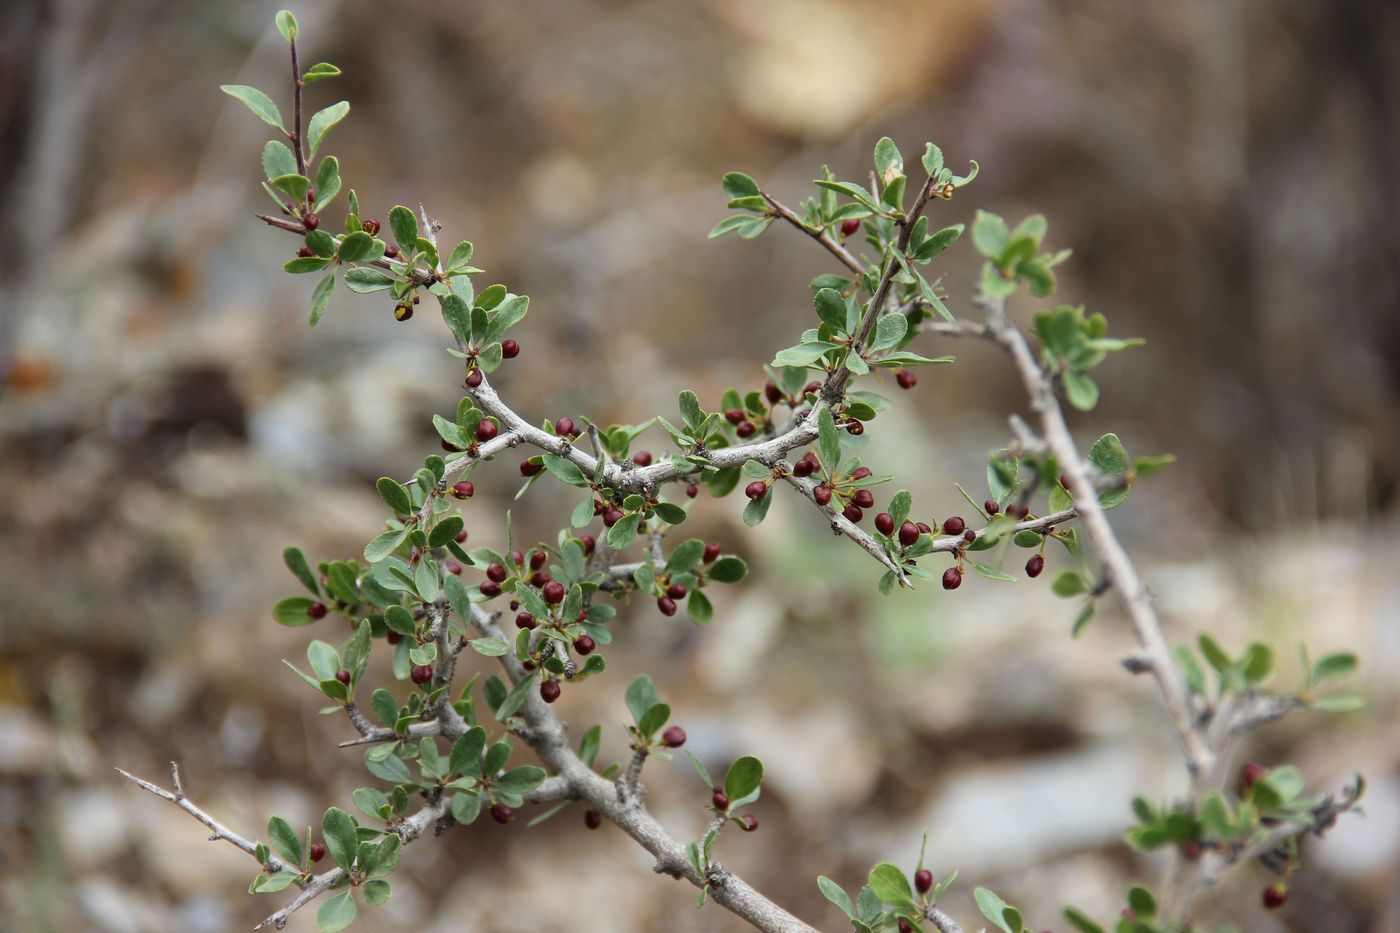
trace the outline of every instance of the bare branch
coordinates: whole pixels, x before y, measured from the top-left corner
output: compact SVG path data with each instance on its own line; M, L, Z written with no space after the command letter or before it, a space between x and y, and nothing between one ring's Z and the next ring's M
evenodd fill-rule
M860 261L826 231L808 227L797 214L766 192L759 191L763 198L770 204L774 213L814 239L831 253L849 269L858 276L864 273L865 269Z

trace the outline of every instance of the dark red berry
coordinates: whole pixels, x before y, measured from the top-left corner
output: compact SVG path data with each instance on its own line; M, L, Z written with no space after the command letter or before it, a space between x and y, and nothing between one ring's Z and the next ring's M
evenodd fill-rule
M315 256L315 252L308 246L303 246L298 248L296 255L301 258L309 258Z
M677 610L677 604L671 597L663 596L656 601L658 609L664 615L669 617L674 616Z
M705 546L703 553L702 559L705 564L713 563L722 554L722 546L717 542L708 542Z
M508 571L503 565L496 563L491 563L486 569L486 575L489 580L499 583L504 582L508 576Z
M766 482L762 480L754 480L745 487L745 495L752 500L758 500L763 498L768 492L768 486Z
M591 809L585 810L584 819L586 827L591 830L596 830L602 826L602 816L598 811Z
M603 512L603 522L606 527L611 527L617 524L624 516L623 510L610 506Z
M677 583L671 583L666 592L669 597L673 599L678 600L685 598L687 594L687 589L683 584Z
M632 457L633 464L638 467L646 467L652 464L653 460L652 454L648 451L642 450L635 453Z
M558 699L562 692L562 688L557 680L546 680L541 683L539 690L541 698L547 703L553 703Z
M993 499L987 499L984 503L984 510L990 517L999 513L1000 508L998 503Z
M901 389L908 390L917 385L917 378L914 373L907 370L899 370L896 374L896 382Z
M923 894L927 893L932 889L934 882L933 873L927 869L919 869L915 874L914 878L915 888L918 893Z
M443 451L450 453L458 452L462 449L450 443L445 439L440 439L440 446Z
M309 853L309 858L311 863L317 863L321 861L327 853L326 846L319 842L310 844Z
M870 468L862 466L853 471L850 478L854 481L869 477L874 474Z
M685 493L687 497L693 499L698 496L699 486L695 483L689 483L686 487Z
M820 506L826 506L830 503L832 496L832 490L823 483L814 487L813 492L814 501Z
M489 419L483 419L476 425L475 435L478 442L486 442L496 437L499 431L497 423Z
M594 536L585 534L580 536L579 540L583 548L585 556L589 556L594 552L596 545L596 540Z
M847 520L853 523L859 523L863 518L863 510L858 506L853 503L846 506L843 510L842 514Z
M451 494L456 498L465 500L471 498L474 493L474 484L469 481L462 481L455 484L451 487Z
M458 563L454 561L447 561L444 566L447 572L448 573L455 576L460 576L463 570L462 566Z
M899 532L899 541L902 547L909 547L916 543L920 534L919 530L913 522L905 520L900 527Z
M341 669L335 674L335 679L344 685L349 686L351 679L351 673L345 669Z
M678 725L672 725L665 730L662 735L662 742L666 747L673 748L678 748L684 745L687 737L685 730Z
M819 470L821 466L820 458L811 450L805 452L802 459L810 463L814 471Z
M955 516L945 520L942 525L942 530L944 534L951 535L961 535L967 526L965 522L961 517Z
M536 621L530 613L522 611L516 615L515 623L518 628L527 630L535 627Z
M730 801L727 795L723 790L715 789L712 796L712 805L718 810L723 811L727 811L730 805Z
M537 571L541 569L548 560L548 552L541 550L537 550L531 554L529 564L531 571Z
M505 824L511 821L514 815L512 808L500 803L494 803L490 809L490 814L493 820L500 824Z
M319 225L319 217L314 213L307 213L302 219L303 225L306 230L311 231L316 230Z
M1025 571L1028 577L1033 578L1038 577L1043 571L1045 564L1043 556L1039 554L1030 556L1025 566Z
M399 253L399 247L395 244L387 244L385 250L384 255L388 258L392 259L398 257Z
M929 534L932 532L931 526L924 522L915 522L916 528L920 533Z
M328 612L328 607L323 603L318 601L312 603L306 610L308 616L314 619L320 619L326 616Z
M942 576L942 585L945 590L952 590L958 588L962 581L962 572L956 567L951 567L946 570Z
M1197 842L1193 840L1179 844L1179 850L1184 858L1190 861L1195 861L1199 860L1202 854L1202 846Z
M520 345L515 339L507 339L502 342L502 355L504 359L512 359L517 357L520 352Z
M510 549L510 562L516 566L521 567L525 566L525 552L516 547Z
M544 468L542 463L535 463L529 458L521 461L519 468L521 476L529 478L539 474Z
M741 828L747 832L755 832L759 827L759 822L754 816L745 814L741 819Z
M814 468L810 461L804 459L800 459L793 464L792 471L793 476L800 478L804 478L811 475Z
M737 425L744 421L746 417L744 410L740 408L730 408L725 411L724 416L732 425Z
M1240 793L1248 791L1254 784L1268 773L1266 768L1256 762L1250 762L1241 767L1239 778Z
M860 489L855 492L852 498L852 502L859 507L863 509L873 507L874 503L874 497L870 490L866 489Z
M380 229L380 224L377 220L371 219L366 219L361 222L362 229L372 237L376 236Z
M454 539L458 544L464 543L468 540L469 532L464 529L455 536Z
M897 927L898 933L915 933L914 928L905 920L901 918L898 920Z
M475 388L481 385L483 378L483 372L479 369L474 369L466 376L465 385L469 388Z
M875 528L882 534L888 536L892 534L894 530L894 519L889 513L881 512L876 515L875 520Z
M542 589L542 595L546 602L552 605L557 605L564 599L565 593L565 588L561 583L551 580L544 585Z
M386 640L389 645L397 645L403 638L402 634L389 628L386 632Z
M433 673L433 669L431 665L413 665L410 672L410 677L413 683L421 686L428 683L432 679Z
M1287 886L1282 882L1278 882L1264 890L1262 897L1262 901L1265 908L1271 910L1277 909L1285 904L1287 897Z
M556 434L560 436L571 436L575 434L575 425L571 418L566 416L556 420L554 424Z
M848 237L860 230L861 222L859 218L848 218L842 221L840 228L841 236Z
M594 639L587 635L580 635L574 640L573 645L575 651L580 655L586 656L594 651L596 647L596 643Z
M970 543L975 542L977 535L976 531L972 529L966 529L963 534L962 537L965 542Z
M771 380L765 383L764 392L765 396L769 403L775 405L783 399L783 395L781 391Z
M502 591L500 584L494 581L488 580L483 582L479 586L479 590L484 597L493 598L499 595Z
M741 438L746 439L751 437L757 433L757 427L751 422L745 421L736 426L736 434Z

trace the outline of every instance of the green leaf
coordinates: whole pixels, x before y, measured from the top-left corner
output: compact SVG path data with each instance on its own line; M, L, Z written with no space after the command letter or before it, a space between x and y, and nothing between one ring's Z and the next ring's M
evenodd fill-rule
M297 834L286 820L278 816L274 816L269 819L268 828L268 834L272 847L288 862L295 866L300 866L302 861L302 849L300 840Z
M898 313L889 313L878 320L872 342L868 346L869 352L880 352L894 347L905 337L908 327L908 318Z
M1089 460L1098 471L1105 475L1117 475L1125 472L1128 467L1128 456L1118 436L1112 432L1100 437L1090 449Z
M738 805L734 802L748 798L760 789L763 775L763 764L758 758L751 756L743 756L735 761L730 767L725 777L725 792L731 801L731 807Z
M309 325L315 327L327 308L334 290L337 275L332 271L318 283L313 292L309 316Z
M1262 643L1253 643L1248 647L1243 658L1243 673L1247 682L1254 684L1262 683L1273 670L1274 661L1272 647Z
M280 113L276 105L266 94L255 88L243 85L221 85L220 89L225 93L244 103L255 115L265 122L285 132Z
M1322 658L1311 668L1311 682L1315 684L1329 678L1344 676L1355 671L1358 666L1358 660L1356 655L1349 652L1326 655Z
M539 673L535 671L520 679L510 691L496 712L496 718L498 722L504 722L516 712L524 702Z
M653 736L657 730L661 728L670 717L670 708L668 704L658 702L649 707L639 721L637 728L645 736L649 738Z
M405 763L397 754L390 754L385 757L377 759L373 757L374 749L366 754L366 767L372 775L387 782L397 784L407 784L412 782L412 777ZM380 746L385 749L393 746Z
M731 172L724 175L722 181L724 191L728 198L732 200L762 195L760 189L756 182L749 176L740 172Z
M333 806L324 813L322 826L323 834L329 853L338 866L348 871L352 868L359 848L358 835L353 818L346 812Z
M1128 891L1128 904L1139 920L1150 920L1155 916L1157 907L1156 899L1148 889L1142 886L1134 885Z
M909 882L903 871L889 862L883 862L876 865L869 873L869 886L882 903L889 904L897 908L917 910L918 905L914 898Z
M396 515L406 517L414 511L409 495L403 486L397 481L390 477L381 477L376 482L376 488L381 498Z
M374 238L364 231L360 230L346 235L341 241L338 253L341 260L345 262L356 262L368 257L376 248Z
M345 118L351 108L347 101L340 101L319 111L310 118L307 130L307 141L308 145L307 158L313 158L329 130Z
M565 484L577 487L588 487L588 480L580 468L571 461L553 454L545 453L542 457L546 469L556 478Z
M361 891L367 903L376 906L386 903L390 898L392 891L390 882L382 879L374 879L366 882L361 886ZM391 834L393 838L400 838L395 835Z
M1022 933L1019 928L1014 930L1006 923L1005 915L1009 905L992 891L986 888L979 887L974 890L974 898L982 914L1004 933Z
M636 724L640 724L647 711L660 701L655 687L648 675L642 674L635 678L629 685L625 693L625 702Z
M838 333L846 333L847 306L845 301L837 291L825 287L814 294L814 307L819 318Z
M1097 924L1076 908L1067 906L1064 911L1065 919L1080 933L1105 933L1104 928Z
M706 625L713 617L713 605L707 596L699 589L692 589L687 600L687 613L690 619L698 625Z
M720 558L706 571L706 578L711 581L721 583L735 583L743 579L747 573L747 563L737 556L728 555Z
M625 515L608 530L607 539L608 546L615 550L622 550L629 546L635 538L640 520L640 513L632 512Z
M1017 577L986 564L979 563L974 561L969 561L976 572L980 575L989 579L1001 581L1015 582Z
M825 875L818 877L818 885L822 893L829 901L835 905L850 919L855 919L856 915L850 898L841 886Z
M996 215L978 209L972 227L972 236L974 245L983 256L992 259L1000 256L1005 249L1010 239L1010 231L1005 221Z
M403 251L411 255L415 249L418 238L418 225L412 210L402 205L397 205L389 211L389 223L395 240Z
M1057 576L1052 584L1052 591L1056 596L1069 597L1082 593L1086 591L1085 582L1079 573L1074 571L1064 571Z
M296 174L297 166L294 154L285 144L274 140L266 143L262 155L262 163L267 180L271 181L282 176Z
M333 156L327 156L320 161L315 180L315 199L314 210L319 211L329 205L338 193L341 187L338 159Z
M1198 638L1198 646L1202 654L1210 665L1219 673L1223 674L1231 667L1232 660L1215 639L1209 635L1203 633Z
M283 556L284 563L287 567L307 589L315 595L319 595L319 587L303 552L298 547L290 546L284 549Z
M357 909L350 889L333 895L321 904L316 915L317 930L321 933L335 933L346 928L355 920Z
M1317 710L1334 712L1347 712L1361 709L1366 706L1366 697L1355 694L1332 694L1312 699L1311 706Z
M773 487L770 485L764 495L757 499L748 501L745 506L742 515L745 525L752 527L758 525L763 521L771 506L774 496Z
M310 67L303 75L303 83L307 84L338 76L342 73L340 68L328 62L319 62Z
M1089 377L1081 373L1071 371L1063 373L1063 379L1067 398L1075 408L1086 411L1092 410L1095 406L1099 397L1099 389L1095 382Z
M344 277L345 284L350 290L359 294L366 294L389 289L395 283L396 279L387 273L377 269L365 267L357 267L346 271Z
M290 597L278 601L274 606L272 612L274 618L279 624L290 627L298 627L309 625L317 620L312 618L307 612L314 600L304 597Z
M275 23L278 30L289 43L298 35L298 29L297 22L293 14L289 11L285 10L280 10L275 17Z
M829 476L834 475L840 460L840 439L830 409L823 407L818 415L819 447L823 468Z

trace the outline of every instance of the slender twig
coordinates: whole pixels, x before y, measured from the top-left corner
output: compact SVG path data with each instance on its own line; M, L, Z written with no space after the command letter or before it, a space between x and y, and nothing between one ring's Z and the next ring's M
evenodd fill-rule
M772 208L774 213L811 237L839 259L846 267L859 276L865 271L863 264L841 244L837 241L825 230L808 227L798 215L767 192L759 192Z
M294 87L294 123L292 131L288 134L293 144L299 175L306 177L306 158L302 127L302 110L303 80L299 69L297 44L294 36L290 41L291 64Z

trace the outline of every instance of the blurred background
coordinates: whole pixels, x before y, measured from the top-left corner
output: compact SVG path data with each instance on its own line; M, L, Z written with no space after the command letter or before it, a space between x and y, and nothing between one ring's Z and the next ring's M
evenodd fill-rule
M810 240L777 226L755 241L705 239L725 211L719 175L740 168L795 206L824 162L843 177L864 177L875 138L891 134L912 163L932 138L955 166L982 163L975 185L932 209L934 223L969 222L976 207L1050 216L1049 247L1074 247L1057 297L1108 313L1115 333L1149 340L1099 369L1105 400L1072 423L1083 443L1116 429L1131 452L1179 457L1113 516L1153 587L1175 642L1209 629L1237 650L1253 637L1277 643L1280 689L1300 682L1296 648L1359 651L1368 709L1340 716L1304 712L1255 735L1249 758L1299 764L1323 790L1362 770L1372 784L1364 813L1307 848L1286 909L1266 915L1258 901L1269 877L1247 867L1201 904L1200 921L1255 931L1400 931L1400 697L1392 674L1400 660L1400 315L1400 185L1400 7L1377 0L1185 0L1181 2L880 0L465 2L321 0L298 5L304 62L334 61L346 75L308 88L312 110L345 96L354 109L328 142L372 218L396 203L424 204L450 241L473 239L484 276L533 297L519 356L494 381L528 419L586 414L604 423L672 414L681 387L713 406L726 387L760 388L762 364L810 322L810 277L836 268ZM396 324L389 299L339 294L314 332L305 325L312 279L279 272L297 242L256 222L264 127L217 85L254 83L288 108L285 45L272 27L274 2L10 0L0 7L0 198L11 221L0 263L0 356L0 928L21 931L245 930L286 898L244 893L255 866L174 808L119 780L114 765L163 781L177 757L191 795L235 828L256 836L272 811L304 825L368 780L343 718L316 716L317 699L277 662L342 632L279 629L269 606L298 590L279 553L296 542L315 560L356 556L383 519L373 478L408 473L437 447L429 416L455 408L461 375L434 312ZM764 526L745 531L738 501L702 502L685 528L746 555L755 573L722 593L707 631L640 605L623 612L607 678L566 691L558 708L576 727L607 722L604 761L626 755L621 685L649 670L708 762L758 752L769 767L757 834L726 833L717 857L811 923L844 929L813 880L823 872L853 891L880 858L913 867L925 827L934 873L963 872L946 903L974 928L973 884L990 884L1042 928L1063 929L1062 904L1113 917L1129 882L1158 880L1163 866L1121 843L1133 794L1166 800L1184 781L1154 690L1117 667L1132 641L1112 608L1071 641L1076 606L1025 580L873 598L878 569L794 499L780 496ZM613 828L587 833L577 807L536 828L482 822L408 850L388 906L361 912L365 931L731 931L738 921L650 871L648 857ZM922 339L924 353L956 353L959 365L929 369L872 427L868 461L907 485L929 520L967 511L954 481L983 496L986 452L1007 442L1006 413L1026 409L1013 373L994 349ZM512 507L514 460L482 472L467 515L473 543L499 546L507 506L524 541L551 539L575 499L547 482ZM652 805L675 835L698 838L708 795L682 761L648 765ZM954 313L971 314L972 249L961 243L939 261Z

